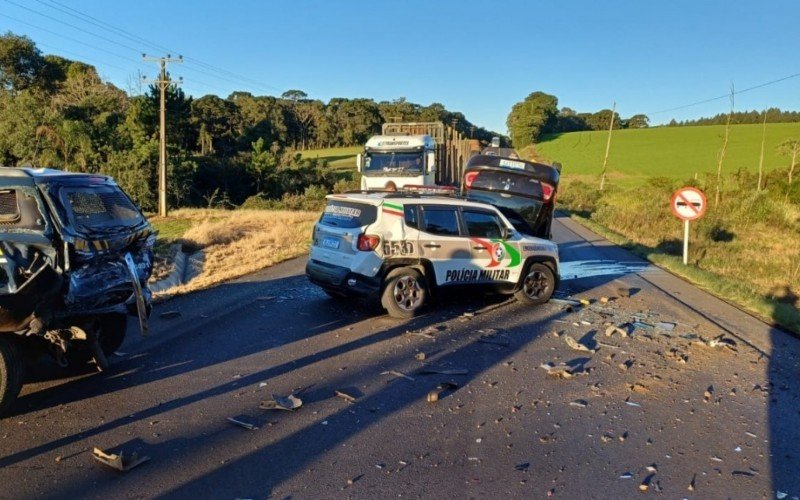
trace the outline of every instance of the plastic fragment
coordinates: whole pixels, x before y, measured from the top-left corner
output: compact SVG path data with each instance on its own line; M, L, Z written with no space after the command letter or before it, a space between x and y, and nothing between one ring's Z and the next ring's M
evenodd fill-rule
M569 335L564 335L564 339L566 344L572 349L578 351L594 353L597 351L590 348L578 342Z
M139 457L135 451L129 458L125 456L123 450L118 454L109 454L98 448L94 448L92 455L98 461L106 465L122 472L127 472L136 467L150 460L150 457L145 456Z
M414 381L414 378L395 370L388 370L390 371L385 371L380 374L383 375L392 375L399 378L404 378L410 381Z
M227 420L234 425L241 427L248 430L256 430L259 428L253 424L239 420L228 416Z
M263 409L274 410L283 410L292 411L302 407L302 400L297 397L293 394L291 394L285 397L273 394L273 400L263 401L259 407Z
M349 403L355 403L357 400L357 398L345 392L338 390L334 390L335 396L336 396L342 399L343 399Z

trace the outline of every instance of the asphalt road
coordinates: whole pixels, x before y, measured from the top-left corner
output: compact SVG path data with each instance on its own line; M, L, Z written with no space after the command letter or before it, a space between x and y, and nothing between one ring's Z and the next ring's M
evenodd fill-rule
M149 340L130 335L110 373L67 376L49 365L34 370L13 415L0 422L0 498L133 498L137 497L256 498L520 497L617 498L649 493L675 498L774 498L779 492L796 499L800 493L800 342L627 253L569 220L560 218L555 227L563 265L560 295L591 299L591 305L570 308L556 301L533 309L502 297L453 295L441 298L426 315L407 323L389 319L375 303L333 301L305 281L301 258L218 288L169 301L156 307ZM151 460L124 475L92 460L92 447L150 456ZM298 391L304 405L294 412L259 409L260 402ZM643 325L626 337L605 335L606 326L638 320L645 324L675 323L658 328ZM427 393L443 382L453 382L436 403L426 402ZM227 422L229 416L259 427L250 431ZM423 374L427 367L455 371L448 374ZM722 335L724 340L716 348L702 342ZM356 398L352 403L334 395L337 389ZM576 350L567 344L568 336L589 350Z

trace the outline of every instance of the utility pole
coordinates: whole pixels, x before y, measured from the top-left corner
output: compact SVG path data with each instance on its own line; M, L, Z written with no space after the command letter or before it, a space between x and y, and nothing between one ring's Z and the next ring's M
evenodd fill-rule
M158 86L160 93L160 155L158 179L158 215L165 218L168 214L167 205L167 178L166 155L166 107L165 96L167 87L175 82L169 79L166 69L168 63L180 63L184 61L181 55L176 58L172 58L169 54L165 57L149 57L145 54L141 54L145 61L157 62L160 66L159 78L152 82ZM181 78L178 83L183 80Z
M602 191L604 188L604 184L606 175L607 163L608 158L610 149L611 138L613 127L615 112L616 102L614 102L612 107L609 130L606 149L603 164L601 177L599 190Z

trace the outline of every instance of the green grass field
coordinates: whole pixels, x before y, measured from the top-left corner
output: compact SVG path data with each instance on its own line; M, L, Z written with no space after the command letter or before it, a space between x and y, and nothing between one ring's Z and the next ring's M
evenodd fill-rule
M621 130L613 131L608 170L610 178L629 185L647 177L662 176L679 179L686 179L705 172L716 172L718 155L723 141L724 126L696 126ZM564 177L600 175L607 138L607 131L590 131L547 136L535 148L537 154L546 160L562 162ZM731 126L728 148L723 165L724 172L732 172L741 168L757 172L761 145L762 129L760 124ZM767 124L764 164L765 171L780 168L788 168L789 160L779 155L776 149L779 144L790 137L800 139L800 123Z
M346 170L350 169L354 170L356 167L356 155L363 151L363 146L352 146L350 147L329 148L325 149L309 150L301 152L303 158L320 158L328 161L329 166L336 170Z

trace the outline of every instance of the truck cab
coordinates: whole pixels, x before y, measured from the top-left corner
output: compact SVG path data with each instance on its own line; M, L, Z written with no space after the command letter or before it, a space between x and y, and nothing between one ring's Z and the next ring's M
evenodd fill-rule
M378 135L370 138L366 144L364 153L358 155L357 160L358 171L362 174L361 185L361 190L393 190L413 185L434 185L436 173L436 142L430 135Z

